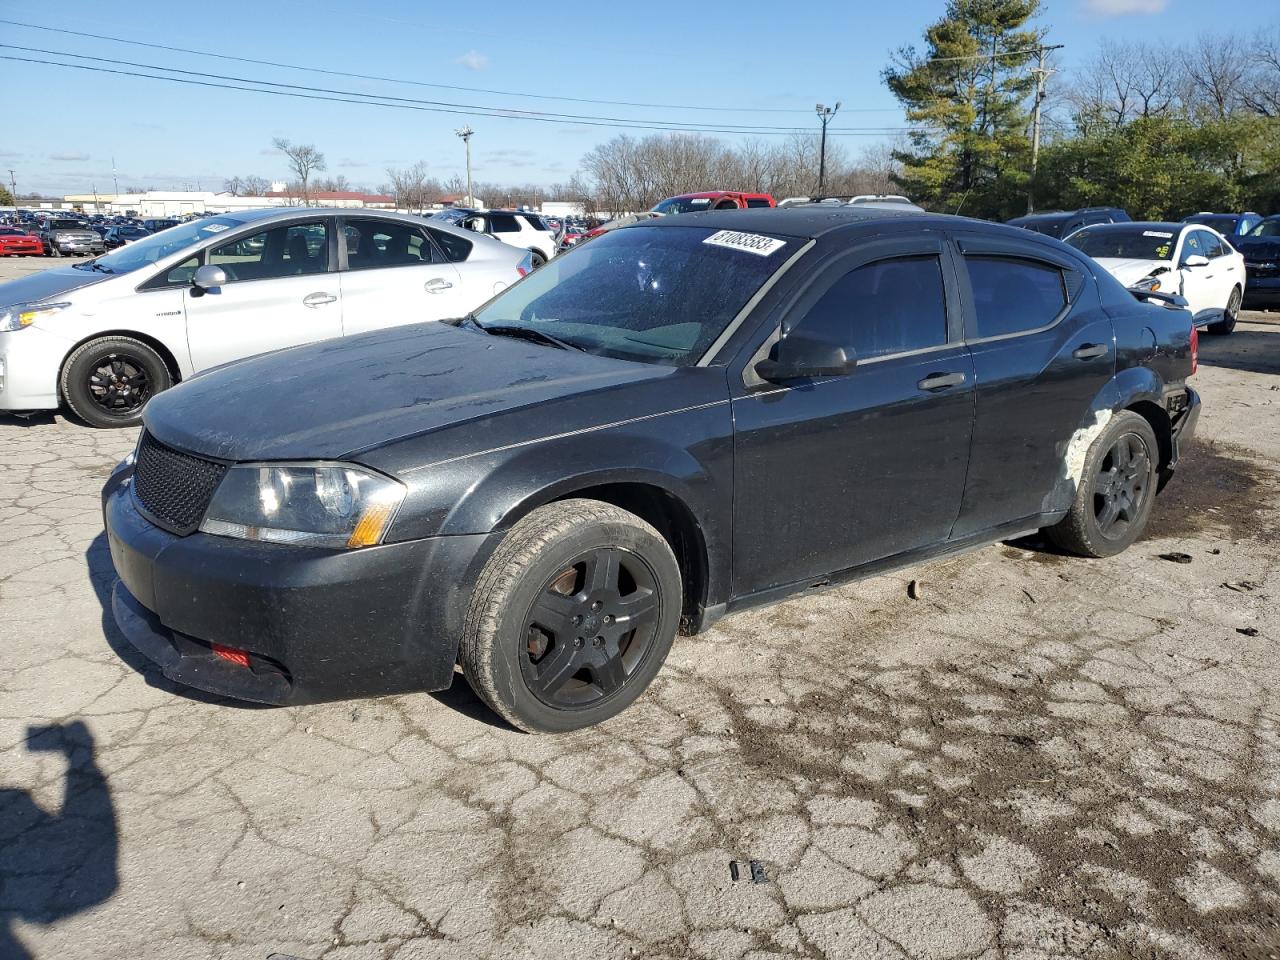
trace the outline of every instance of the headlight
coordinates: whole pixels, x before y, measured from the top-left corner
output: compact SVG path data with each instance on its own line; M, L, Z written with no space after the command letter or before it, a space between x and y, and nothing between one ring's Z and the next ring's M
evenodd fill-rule
M407 491L400 482L341 462L309 464L243 464L232 467L220 482L199 529L205 533L256 541L336 547L357 548L380 543Z
M13 331L19 330L31 325L38 319L52 315L72 305L67 301L58 303L24 303L0 308L0 332Z
M1132 285L1132 289L1150 292L1158 292L1161 288L1161 284L1159 279L1155 277L1147 277Z

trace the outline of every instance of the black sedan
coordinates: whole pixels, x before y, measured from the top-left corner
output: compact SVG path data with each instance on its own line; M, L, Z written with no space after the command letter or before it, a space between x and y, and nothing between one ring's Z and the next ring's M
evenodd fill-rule
M599 722L626 708L657 675L678 632L699 632L729 612L1042 528L1061 547L1095 558L1116 554L1138 538L1198 416L1191 315L1172 304L1140 301L1078 251L1029 231L951 217L824 207L697 214L649 221L605 234L536 271L463 320L394 328L257 357L200 376L150 401L135 458L121 465L103 490L110 549L119 576L112 605L122 632L172 679L226 695L278 705L448 687L459 663L472 686L503 718L528 731L563 731Z

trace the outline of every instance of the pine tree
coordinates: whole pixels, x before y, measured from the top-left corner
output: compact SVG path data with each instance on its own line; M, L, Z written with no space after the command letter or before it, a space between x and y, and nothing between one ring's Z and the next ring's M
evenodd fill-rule
M1035 88L1035 78L1029 67L1036 59L1035 48L1044 41L1045 31L1024 26L1038 12L1041 0L949 0L945 15L925 31L923 53L910 46L900 49L882 78L905 108L907 119L922 128L910 135L910 149L896 153L903 167L898 182L914 200L941 212L1003 217L1015 215L1024 204L1030 162L1029 99Z

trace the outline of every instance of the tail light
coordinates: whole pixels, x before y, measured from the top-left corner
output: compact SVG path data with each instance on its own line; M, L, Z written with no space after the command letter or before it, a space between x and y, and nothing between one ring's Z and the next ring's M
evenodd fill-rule
M534 270L532 256L532 252L527 252L517 265L517 271L520 277L526 276Z
M1193 321L1191 332L1190 346L1191 358L1191 374L1195 374L1198 369L1198 352L1199 332Z
M211 645L213 653L220 658L243 668L249 667L250 663L249 656L245 651L229 647L214 643Z

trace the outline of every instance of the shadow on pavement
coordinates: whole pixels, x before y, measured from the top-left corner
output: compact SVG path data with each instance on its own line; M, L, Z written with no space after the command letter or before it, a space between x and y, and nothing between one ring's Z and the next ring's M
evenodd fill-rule
M118 834L115 813L106 780L95 761L93 737L82 722L27 729L28 750L63 753L68 763L61 810L53 815L41 808L25 790L0 787L0 957L15 960L34 957L18 939L12 927L15 920L47 925L105 902L117 888Z
M1220 336L1202 334L1199 340L1199 362L1204 365L1257 373L1280 374L1280 325L1247 325L1244 320L1231 335Z

